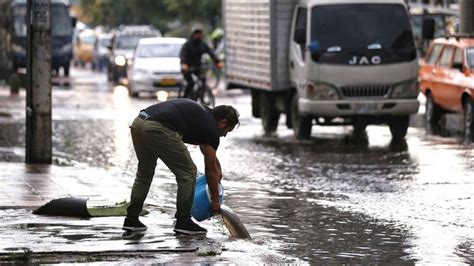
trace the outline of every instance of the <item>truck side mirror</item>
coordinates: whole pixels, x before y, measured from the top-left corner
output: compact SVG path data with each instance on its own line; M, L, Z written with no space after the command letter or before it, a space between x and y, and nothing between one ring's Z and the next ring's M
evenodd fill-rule
M435 20L432 18L424 18L422 24L422 38L426 40L430 40L434 38L435 28Z
M453 68L458 70L463 73L464 73L464 68L462 63L453 63L453 67L452 65Z
M306 43L306 29L304 28L298 28L296 29L295 30L294 41L299 44L301 45L305 45Z

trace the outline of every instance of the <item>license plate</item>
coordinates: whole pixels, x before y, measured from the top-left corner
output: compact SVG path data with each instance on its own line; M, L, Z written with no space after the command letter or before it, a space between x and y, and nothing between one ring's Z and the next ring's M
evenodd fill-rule
M377 104L375 103L355 103L353 107L355 112L358 114L365 114L376 113L377 111Z
M160 84L163 86L175 86L177 83L176 79L172 78L163 78L162 80L161 78Z

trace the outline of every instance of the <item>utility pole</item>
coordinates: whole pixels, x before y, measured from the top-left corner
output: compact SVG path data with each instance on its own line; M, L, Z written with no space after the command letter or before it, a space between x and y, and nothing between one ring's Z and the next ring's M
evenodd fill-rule
M50 14L51 0L27 0L27 23L28 27L27 32L28 39L27 50L28 59L27 64L27 88L26 111L26 163L33 163L52 164L52 110L51 87L51 37Z
M474 0L461 0L459 8L460 10L460 33L474 33Z

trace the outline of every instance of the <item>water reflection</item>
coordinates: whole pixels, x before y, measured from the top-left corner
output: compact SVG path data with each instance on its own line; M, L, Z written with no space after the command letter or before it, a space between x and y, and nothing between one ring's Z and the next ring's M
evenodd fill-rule
M128 94L128 89L123 86L115 86L113 93L113 106L115 115L114 116L114 138L113 138L115 150L111 159L114 163L114 165L120 166L125 164L129 158L130 132L128 124L131 110L130 101Z

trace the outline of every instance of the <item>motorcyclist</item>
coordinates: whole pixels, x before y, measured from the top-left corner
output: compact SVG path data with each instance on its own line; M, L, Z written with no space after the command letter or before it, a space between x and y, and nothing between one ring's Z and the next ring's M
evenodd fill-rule
M218 69L222 68L222 64L214 53L210 48L203 40L203 31L200 29L195 29L192 34L189 40L182 47L180 55L182 72L183 76L187 83L184 94L184 97L189 98L190 95L195 83L192 77L192 73L197 74L195 75L200 76L201 68L201 63L202 55L207 53L212 59ZM198 92L202 95L204 92Z

